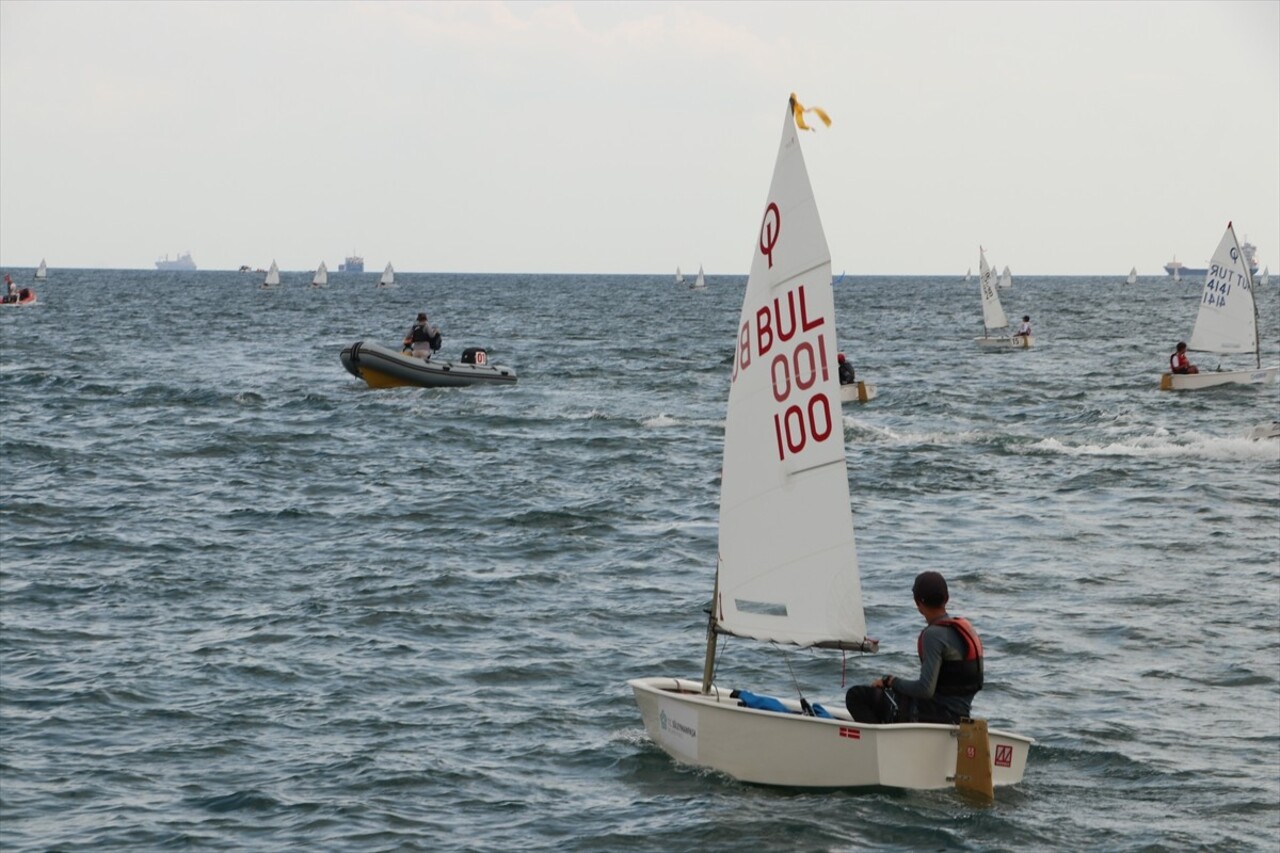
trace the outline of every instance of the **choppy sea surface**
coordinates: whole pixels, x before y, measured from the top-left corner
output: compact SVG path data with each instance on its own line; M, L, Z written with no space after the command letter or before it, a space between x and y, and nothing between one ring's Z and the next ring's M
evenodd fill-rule
M324 290L299 271L267 291L252 274L53 270L34 307L0 310L0 840L3 850L284 849L361 851L1002 850L1274 850L1280 827L1280 441L1247 440L1251 426L1280 417L1278 388L1238 387L1181 395L1156 390L1171 346L1191 333L1200 285L1159 279L1021 277L1002 296L1010 316L1032 315L1039 345L1028 353L980 354L970 339L981 330L977 284L958 277L844 277L835 286L841 345L880 396L843 414L867 621L883 653L858 658L730 642L719 680L789 697L792 669L809 699L840 705L843 687L888 672L912 674L919 619L908 593L915 573L937 568L951 581L952 611L970 617L986 640L988 685L974 704L979 716L1036 739L1024 782L981 809L949 792L785 792L677 765L648 741L625 680L643 675L699 676L715 560L721 442L732 347L745 277L712 275L699 293L660 277L400 274L395 288L375 288L376 275L333 275ZM520 375L514 388L370 390L340 367L340 347L360 339L395 345L420 309L443 327L447 354L478 344ZM1265 363L1280 362L1280 291L1260 290Z

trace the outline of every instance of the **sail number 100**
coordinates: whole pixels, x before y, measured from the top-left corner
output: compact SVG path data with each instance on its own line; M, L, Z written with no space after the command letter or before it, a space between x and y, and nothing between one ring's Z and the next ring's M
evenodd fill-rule
M821 442L830 437L833 429L833 419L829 397L821 390L787 406L773 417L776 444L780 461L803 451L810 441ZM824 380L829 377L824 336L817 337L817 349L808 341L800 343L789 353L780 353L773 358L770 365L773 395L777 403L787 403L794 396L801 397L818 382L820 375Z

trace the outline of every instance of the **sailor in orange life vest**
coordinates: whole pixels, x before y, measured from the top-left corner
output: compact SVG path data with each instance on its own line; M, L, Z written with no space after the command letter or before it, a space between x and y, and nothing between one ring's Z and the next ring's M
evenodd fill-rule
M949 597L946 581L939 572L927 571L918 575L913 586L914 601L918 610L928 623L919 636L917 646L921 667L919 679L910 682L890 675L877 679L869 686L855 686L847 691L846 706L855 721L866 723L897 723L916 722L953 724L969 716L973 697L983 686L983 656L981 640L968 620L947 615L946 607Z
M1186 354L1187 346L1186 342L1179 342L1176 346L1176 352L1170 356L1170 367L1171 373L1178 374L1195 374L1199 372L1198 367L1190 363Z

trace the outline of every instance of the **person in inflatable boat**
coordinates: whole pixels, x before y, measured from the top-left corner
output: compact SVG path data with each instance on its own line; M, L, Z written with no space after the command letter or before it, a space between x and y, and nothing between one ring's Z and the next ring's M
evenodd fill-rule
M970 715L972 700L983 684L983 656L981 640L971 624L963 618L949 616L946 607L949 597L946 581L939 572L927 571L918 575L913 586L913 596L916 608L928 623L918 637L917 650L921 665L919 678L910 681L889 675L876 679L868 686L855 686L846 693L846 707L857 722L867 723L900 723L913 722L953 724Z
M429 325L427 313L419 311L415 322L406 334L403 343L403 347L409 350L413 356L429 359L434 352L439 350L442 344L442 337L438 328Z

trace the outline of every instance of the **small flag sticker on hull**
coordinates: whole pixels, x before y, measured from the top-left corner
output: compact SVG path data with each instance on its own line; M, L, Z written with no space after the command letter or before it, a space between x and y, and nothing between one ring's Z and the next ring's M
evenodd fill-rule
M839 732L839 736L843 738L847 738L856 740L860 738L860 730L855 728L840 727Z

